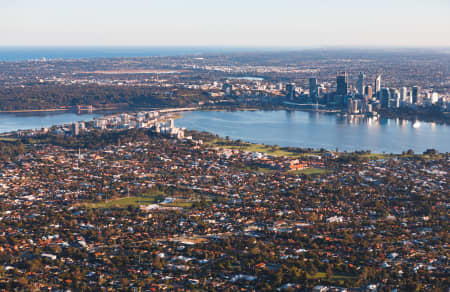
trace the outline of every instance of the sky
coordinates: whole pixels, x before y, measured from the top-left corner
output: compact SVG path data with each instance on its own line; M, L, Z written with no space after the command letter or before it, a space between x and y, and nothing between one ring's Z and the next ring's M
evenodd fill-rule
M450 47L450 0L250 0L38 0L0 0L0 46L197 46L282 47L355 47Z

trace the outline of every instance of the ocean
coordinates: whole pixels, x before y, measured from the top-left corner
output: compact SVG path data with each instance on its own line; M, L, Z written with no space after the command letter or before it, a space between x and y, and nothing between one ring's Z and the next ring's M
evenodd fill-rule
M211 53L225 53L247 51L258 51L267 49L244 48L232 47L0 47L0 61L16 61L39 60L44 58L48 60L57 59L75 59L98 58L134 57L166 56L189 55L197 55Z

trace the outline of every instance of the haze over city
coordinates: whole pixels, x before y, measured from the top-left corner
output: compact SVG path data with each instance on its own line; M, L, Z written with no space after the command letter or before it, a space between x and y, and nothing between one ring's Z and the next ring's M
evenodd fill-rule
M243 1L233 0L223 1L193 0L189 1L181 0L155 1L138 0L124 1L114 0L80 1L34 0L19 0L15 1L0 1L0 46L219 46L260 47L374 46L379 47L450 47L450 2L446 0L392 0L369 1L349 0L336 1L328 0L313 1L297 0L249 0Z

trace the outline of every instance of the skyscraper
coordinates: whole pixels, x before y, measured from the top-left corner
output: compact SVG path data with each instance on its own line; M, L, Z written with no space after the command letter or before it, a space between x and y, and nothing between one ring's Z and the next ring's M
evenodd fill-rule
M401 103L401 96L400 92L396 89L395 90L394 88L393 93L393 95L391 91L391 97L393 98L394 102L394 103L393 107L398 108L400 107Z
M380 93L381 87L381 75L379 75L376 77L375 84L375 93L376 95L379 91Z
M381 107L384 108L390 108L390 102L391 96L390 92L391 93L389 88L382 88L380 92L380 97Z
M286 97L291 100L294 100L295 96L295 89L296 87L295 83L290 83L286 85Z
M365 91L364 93L367 98L368 99L372 98L373 94L373 91L372 86L368 85L366 86L365 87Z
M365 75L361 72L360 72L357 83L357 87L358 93L362 96L364 96L365 78Z
M317 98L318 94L317 89L318 85L317 84L317 79L315 78L310 78L309 81L309 86L310 96L313 100Z
M356 114L359 113L359 101L358 99L354 99L350 98L348 101L347 107L348 113L352 114Z
M79 135L79 126L78 122L76 122L72 124L72 131L73 135Z
M421 102L420 97L420 88L418 86L414 86L413 85L411 94L412 96L412 102L413 104L417 104Z
M347 76L345 72L344 72L337 76L337 85L336 94L344 96L347 95Z
M400 98L403 103L407 103L407 97L408 99L407 93L407 89L406 87L402 87L400 91Z

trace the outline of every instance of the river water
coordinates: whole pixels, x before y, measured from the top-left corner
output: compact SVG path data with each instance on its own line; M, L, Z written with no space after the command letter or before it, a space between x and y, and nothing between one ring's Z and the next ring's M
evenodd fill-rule
M416 123L409 121L393 119L353 118L340 117L336 115L313 112L291 111L196 111L183 113L183 117L175 121L176 126L188 128L187 129L211 132L223 137L228 136L232 139L239 139L250 142L284 146L320 148L343 151L369 150L375 153L400 153L406 150L411 149L420 154L427 149L433 148L441 152L450 152L450 126L424 122Z
M46 127L50 127L54 125L58 125L67 124L79 121L88 121L93 119L96 117L103 115L99 113L83 114L78 114L71 112L30 112L28 113L0 113L0 133L1 133L19 130L38 129Z
M246 141L271 145L318 148L333 150L337 149L341 151L369 150L376 153L399 153L411 149L420 154L427 149L433 148L441 152L450 152L450 126L423 122L417 123L396 119L346 118L331 114L295 111L194 111L183 113L183 117L175 121L176 126L194 130L211 132L222 137L228 136L232 139L239 139ZM80 121L88 121L105 113L78 114L70 112L48 112L46 113L0 113L0 133L24 129L35 129Z

